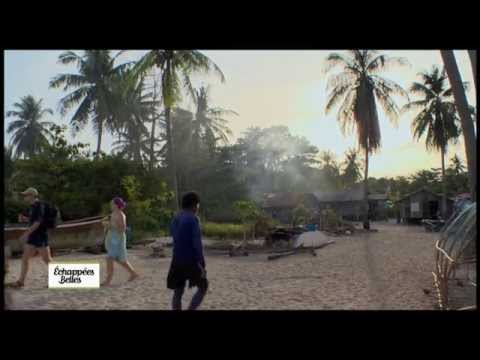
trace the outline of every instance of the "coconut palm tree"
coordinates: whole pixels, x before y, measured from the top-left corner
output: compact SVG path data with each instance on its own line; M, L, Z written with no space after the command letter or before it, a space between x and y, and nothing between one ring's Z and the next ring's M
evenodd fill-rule
M331 54L326 58L327 63L326 72L330 71L339 64L343 71L330 77L327 84L327 91L330 91L326 107L326 113L330 112L341 102L337 115L337 119L344 134L356 128L359 145L365 152L364 201L364 228L369 228L368 211L368 182L369 154L379 150L381 146L381 136L377 110L377 101L381 105L386 115L391 121L396 122L399 115L399 109L393 99L394 94L408 98L406 91L394 82L378 75L383 70L392 65L403 65L408 64L404 58L392 58L372 50L349 50L347 56L336 53Z
M464 138L468 169L470 188L472 199L476 199L476 190L477 186L476 177L476 138L475 131L472 119L472 112L469 107L466 96L465 90L455 58L453 50L440 50L441 54L449 80L451 85L456 107L460 117Z
M48 146L48 138L53 138L50 129L54 122L45 121L41 121L45 114L53 115L53 111L49 108L43 108L42 103L44 99L36 100L33 96L29 95L21 98L20 103L13 103L14 110L8 111L6 117L15 117L16 119L9 124L7 128L7 134L13 134L11 140L11 144L14 149L14 157L18 158L22 156L29 158L46 150Z
M143 77L134 82L130 81L131 77L128 70L124 73L111 77L111 94L112 114L115 121L116 133L120 138L114 144L116 150L137 162L142 163L144 157L142 153L146 155L150 152L149 145L149 133L146 124L151 121L156 121L159 117L157 110L158 102L153 100L153 93L147 91L145 81Z
M178 210L178 194L177 175L176 170L174 137L172 133L171 114L172 109L181 99L181 94L182 86L193 98L194 90L191 81L191 75L202 72L207 73L213 71L218 74L223 82L224 78L223 74L217 65L206 56L200 52L195 50L152 50L142 57L135 67L135 76L139 76L145 73L154 67L158 67L161 71L161 83L162 99L165 110L166 131L167 139L167 157L171 175L173 189L175 194L175 204Z
M428 72L423 72L419 74L422 80L421 82L414 82L410 88L412 94L421 96L419 100L409 102L403 109L406 111L414 109L419 111L413 121L412 126L414 136L418 141L426 134L426 144L427 150L434 149L441 151L442 197L442 216L446 218L447 204L446 184L445 171L445 157L447 150L447 146L449 142L457 142L460 135L459 119L452 96L452 89L448 86L448 80L445 71L433 66L432 70Z
M59 56L59 63L66 65L72 64L76 64L78 70L78 74L60 74L54 77L50 82L50 88L58 88L63 86L63 90L66 91L70 89L75 89L60 100L59 106L62 116L66 115L67 111L78 105L76 110L70 121L72 127L75 133L79 131L91 120L97 135L97 145L96 158L100 155L103 131L105 127L112 132L116 129L115 120L112 113L111 77L118 76L132 64L128 63L114 66L115 61L122 52L122 50L112 57L109 50L85 50L82 56L70 51L66 51Z
M211 156L213 156L216 144L219 140L224 145L228 144L229 138L232 134L231 130L227 127L228 120L224 119L225 116L230 115L238 115L237 113L231 110L227 110L220 108L212 108L209 106L210 98L210 89L203 86L196 90L195 90L193 99L196 106L196 111L195 118L193 122L192 147L193 154L198 154L200 147L200 142L203 140L208 149Z

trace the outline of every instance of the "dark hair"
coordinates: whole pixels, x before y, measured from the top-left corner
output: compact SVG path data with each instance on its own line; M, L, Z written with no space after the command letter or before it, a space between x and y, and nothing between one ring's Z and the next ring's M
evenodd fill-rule
M193 192L189 192L185 194L184 194L182 198L182 209L193 209L200 203L200 199L197 193Z

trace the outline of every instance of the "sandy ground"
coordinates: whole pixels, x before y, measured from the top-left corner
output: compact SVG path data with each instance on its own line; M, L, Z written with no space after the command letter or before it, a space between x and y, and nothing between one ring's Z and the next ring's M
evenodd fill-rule
M270 310L313 309L317 310L346 309L353 310L436 309L436 302L432 279L434 234L425 232L423 228L381 223L375 223L373 227L380 231L376 233L334 238L336 242L317 251L316 257L306 253L271 261L267 261L267 254L256 254L245 257L231 257L206 253L207 268L210 288L201 309L208 310ZM114 278L111 287L91 290L47 290L47 267L38 257L32 260L25 288L11 291L13 300L13 309L64 309L85 310L89 309L108 310L169 310L172 292L165 287L170 258L153 258L149 256L151 249L147 247L139 247L129 250L129 260L143 277L128 284L126 271L116 265ZM57 257L57 260L98 260L101 264L102 275L105 267L102 255L76 253ZM20 270L20 259L12 259L10 265L10 271L6 281L13 281ZM189 289L184 295L184 307L188 304L193 292ZM429 295L425 294L423 289L431 290Z

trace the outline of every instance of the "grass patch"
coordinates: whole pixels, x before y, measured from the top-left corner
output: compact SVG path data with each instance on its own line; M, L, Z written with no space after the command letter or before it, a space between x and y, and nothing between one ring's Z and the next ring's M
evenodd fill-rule
M244 233L246 226L240 224L224 223L219 223L207 222L202 224L202 232L205 237L222 240L227 239L243 239Z

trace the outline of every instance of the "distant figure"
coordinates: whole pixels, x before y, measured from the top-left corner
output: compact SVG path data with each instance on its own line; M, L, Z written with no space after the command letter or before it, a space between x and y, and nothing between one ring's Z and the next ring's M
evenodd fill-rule
M195 192L191 192L184 195L182 199L182 210L173 220L171 226L171 232L173 239L173 253L172 260L167 280L167 287L174 291L172 302L172 306L173 310L182 310L182 299L187 279L190 288L194 286L198 288L192 299L188 309L193 310L198 308L206 295L208 287L208 281L206 275L206 266L204 258L202 245L200 223L197 215L200 202L199 197Z
M115 261L125 268L130 274L129 281L132 281L139 276L127 260L126 245L126 216L123 211L127 204L119 197L112 199L111 206L112 213L110 217L110 221L108 224L108 232L106 238L107 260L106 258L107 266L107 278L100 286L108 286L112 280L114 268L114 261Z
M30 259L34 257L39 253L46 264L48 265L52 260L50 249L48 242L48 229L46 223L45 204L39 200L39 192L34 188L31 187L21 193L24 197L24 200L31 205L30 206L28 217L21 213L18 218L19 222L29 222L29 227L20 238L20 242L25 243L24 246L22 260L20 279L15 282L10 284L6 284L6 286L16 288L22 288L25 282L26 276L28 272Z

